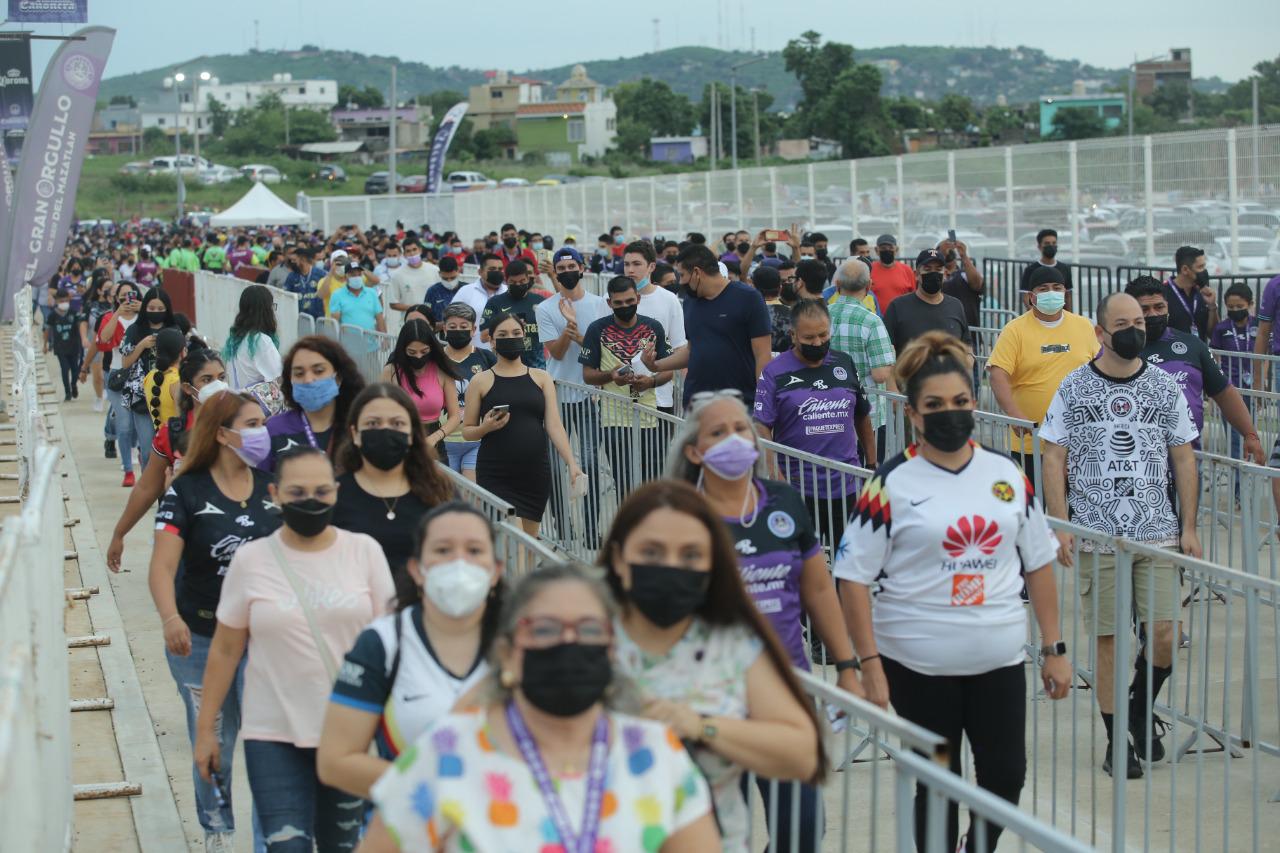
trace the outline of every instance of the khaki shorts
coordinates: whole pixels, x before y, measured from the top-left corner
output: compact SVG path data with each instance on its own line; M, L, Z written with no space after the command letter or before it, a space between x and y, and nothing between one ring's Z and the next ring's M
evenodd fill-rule
M1141 555L1134 555L1132 575L1133 583L1132 601L1140 622L1144 623L1177 620L1180 608L1179 580L1177 570L1172 562ZM1096 636L1115 636L1116 559L1114 554L1097 553L1095 571L1094 554L1079 553L1077 569L1083 620L1087 629ZM1096 625L1095 620L1095 594L1097 598Z

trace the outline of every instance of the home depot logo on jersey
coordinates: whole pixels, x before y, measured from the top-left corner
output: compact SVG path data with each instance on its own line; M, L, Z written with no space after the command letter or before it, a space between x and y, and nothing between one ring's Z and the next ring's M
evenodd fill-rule
M970 606L981 605L984 601L984 576L972 574L957 574L952 577L952 583L951 606Z

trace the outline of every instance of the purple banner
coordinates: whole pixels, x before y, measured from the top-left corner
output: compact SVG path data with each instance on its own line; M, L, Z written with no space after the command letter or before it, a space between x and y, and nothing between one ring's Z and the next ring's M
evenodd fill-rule
M44 23L87 23L87 0L8 0L8 21L13 22Z
M445 158L449 147L459 125L469 106L465 101L452 106L443 118L430 148L426 190L427 193L435 193L439 191Z
M116 30L95 25L78 31L58 48L45 70L29 124L15 184L13 212L5 272L3 300L0 305L5 320L12 316L12 295L28 282L42 287L59 269L70 225L73 220L76 191L95 110L97 94Z

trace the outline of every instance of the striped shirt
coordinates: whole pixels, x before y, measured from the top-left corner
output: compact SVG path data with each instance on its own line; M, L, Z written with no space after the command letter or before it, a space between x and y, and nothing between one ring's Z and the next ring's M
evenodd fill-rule
M884 388L883 384L874 382L871 377L871 371L876 368L893 365L895 361L895 352L885 327L881 319L857 300L841 296L830 308L832 331L831 348L847 353L852 359L865 388ZM875 398L870 396L872 422L877 428L885 424L884 406L877 405Z

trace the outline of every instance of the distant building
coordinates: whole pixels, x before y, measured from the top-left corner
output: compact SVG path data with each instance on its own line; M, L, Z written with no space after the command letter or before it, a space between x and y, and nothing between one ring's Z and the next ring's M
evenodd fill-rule
M254 107L266 96L275 95L290 109L332 110L337 104L338 83L334 79L294 80L290 73L273 74L273 80L223 84L216 77L195 87L191 79L179 85L175 98L172 78L166 78L165 91L141 107L143 128L157 127L171 135L176 124L186 134L194 133L197 127L202 136L210 131L211 125L208 103L213 99L231 111Z
M548 165L565 166L579 162L583 156L599 157L613 146L616 136L616 103L606 95L605 87L589 79L583 65L575 65L568 81L556 87L556 100L525 104L517 107L515 128L519 155L540 154Z
M783 159L795 161L800 160L821 160L837 158L842 155L842 147L838 141L814 137L795 139L779 139L776 144L776 155Z
M1153 58L1135 63L1134 68L1134 83L1136 96L1142 98L1148 97L1158 88L1171 81L1181 81L1190 85L1192 79L1191 48L1172 48L1167 55Z
M142 135L141 113L138 108L118 104L102 108L96 112L86 145L86 153L94 155L127 153L136 154L142 150L141 133Z
M1124 93L1104 94L1044 95L1039 100L1040 134L1043 139L1052 136L1055 130L1053 120L1058 110L1066 108L1076 108L1092 110L1103 118L1105 127L1109 130L1119 127L1125 115L1127 97Z
M362 109L336 109L330 115L342 141L364 143L364 149L374 155L387 152L389 145L391 109L386 107ZM432 117L430 106L400 106L396 112L397 117L396 138L397 152L428 148Z
M650 161L661 162L691 164L698 159L707 157L709 153L709 139L704 136L676 136L674 137L651 137L650 142Z
M542 103L544 81L513 75L504 70L486 72L487 83L469 88L469 106L467 116L472 122L475 130L482 130L505 127L515 131L517 111L521 105Z

